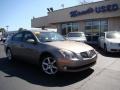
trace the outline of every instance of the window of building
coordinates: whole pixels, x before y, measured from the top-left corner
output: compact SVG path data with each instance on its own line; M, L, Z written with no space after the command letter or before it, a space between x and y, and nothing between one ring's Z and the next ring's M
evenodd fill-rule
M65 23L63 24L62 25L62 33L60 34L64 35L68 34L70 32L77 32L79 28L79 24L77 23Z
M66 27L67 25L67 33L66 34L70 32L72 32L72 23L67 23Z
M67 27L66 24L62 24L62 29L61 33L62 35L66 35L67 31Z
M86 34L89 33L99 33L97 32L101 33L104 32L108 30L108 21L106 20L88 20L90 21L86 21L85 24L85 30Z
M106 20L101 20L101 28L100 33L102 33L106 31L108 31L108 21Z
M85 33L87 37L88 41L97 41L98 38L101 34L102 33L106 31L108 31L108 20L106 19L104 20L89 20L85 22Z
M77 32L79 28L79 24L77 23L72 23L72 32Z
M96 21L98 20L92 22L92 35L99 35L100 33L99 34L100 30L100 21Z
M91 35L92 31L92 21L88 21L86 22L85 23L85 34L87 35Z

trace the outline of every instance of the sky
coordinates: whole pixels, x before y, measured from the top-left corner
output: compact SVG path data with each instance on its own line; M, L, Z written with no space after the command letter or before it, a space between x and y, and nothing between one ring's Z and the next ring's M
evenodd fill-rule
M0 0L0 28L6 28L4 29L8 28L5 26L9 26L8 29L8 31L15 30L17 30L22 27L23 28L27 29L31 28L31 19L34 17L40 17L45 16L47 15L47 11L46 7L47 8L53 7L55 11L56 10L60 9L63 7L60 5L64 4L64 8L75 6L81 4L79 3L85 0ZM102 0L87 0L85 1L90 2L100 1Z

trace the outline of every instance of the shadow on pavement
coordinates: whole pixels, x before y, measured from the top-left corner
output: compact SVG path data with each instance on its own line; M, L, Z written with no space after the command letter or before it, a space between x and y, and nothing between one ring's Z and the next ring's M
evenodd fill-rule
M53 77L54 76L50 76L46 75L39 71L39 68L36 66L22 62L18 61L14 63L9 62L6 58L0 58L0 71L5 72L3 73L9 74L3 77L7 78L16 77L24 80L33 84L34 84L50 87L61 86L65 86L73 84L82 80L90 76L94 71L93 69L89 69L81 72L73 73L60 73L57 75Z

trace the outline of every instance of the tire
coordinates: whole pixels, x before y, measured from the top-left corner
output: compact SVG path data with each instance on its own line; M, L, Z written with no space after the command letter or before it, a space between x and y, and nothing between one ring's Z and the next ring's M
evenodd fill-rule
M44 56L41 61L40 65L41 69L45 74L50 75L56 75L58 71L58 68L56 63L56 59L53 57L49 55L48 56Z
M8 60L12 62L14 61L13 56L13 55L10 49L7 49L6 54Z

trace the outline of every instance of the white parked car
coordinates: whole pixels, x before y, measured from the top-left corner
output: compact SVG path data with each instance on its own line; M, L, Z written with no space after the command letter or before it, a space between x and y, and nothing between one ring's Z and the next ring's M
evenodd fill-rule
M75 41L82 42L86 42L87 41L85 36L84 32L69 32L66 37L67 40Z
M102 33L101 38L100 36L98 42L99 40L99 46L105 50L105 52L120 52L120 31L109 31Z

